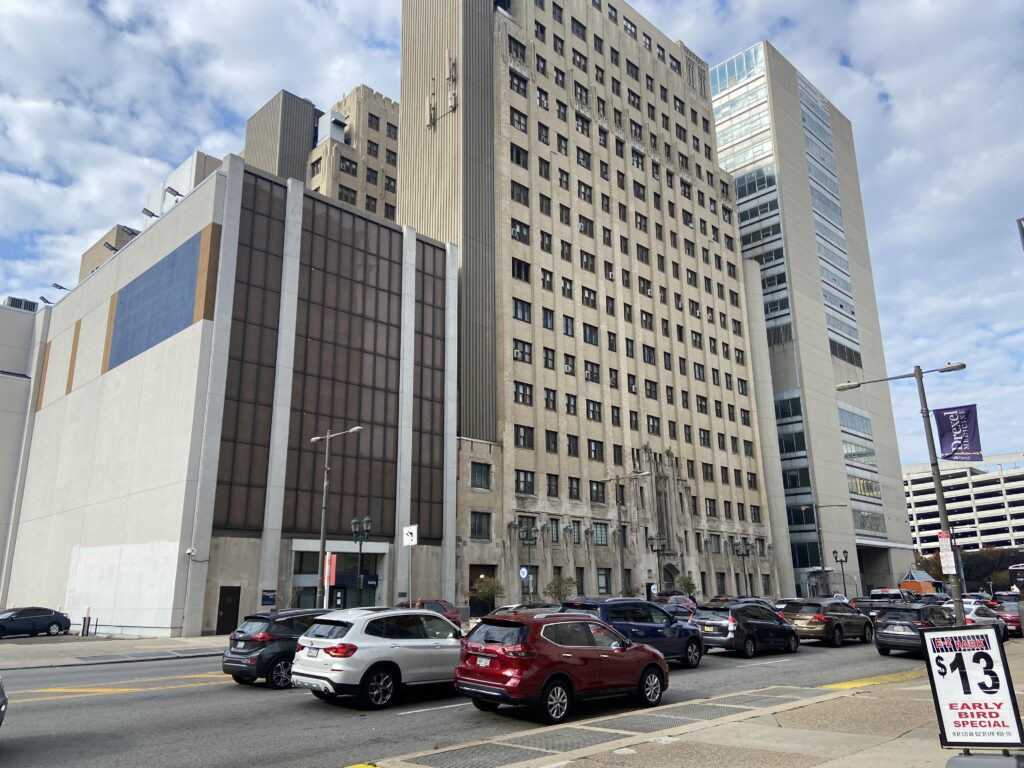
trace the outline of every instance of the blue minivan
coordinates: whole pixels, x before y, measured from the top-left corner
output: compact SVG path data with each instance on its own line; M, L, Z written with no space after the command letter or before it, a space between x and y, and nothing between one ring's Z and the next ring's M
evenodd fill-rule
M631 641L647 645L660 651L666 659L678 661L684 668L697 668L704 653L704 646L700 631L692 624L672 615L656 604L635 598L617 598L599 599L582 597L563 602L561 612L583 612L596 616L612 626Z

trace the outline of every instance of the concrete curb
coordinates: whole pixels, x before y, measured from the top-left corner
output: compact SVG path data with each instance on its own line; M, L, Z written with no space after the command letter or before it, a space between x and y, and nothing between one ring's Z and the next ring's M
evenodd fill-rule
M215 652L188 653L147 657L142 658L130 657L85 661L78 659L71 661L56 661L52 663L35 663L27 665L13 666L0 666L0 672L21 671L36 669L50 669L66 667L78 667L160 661L169 661L187 659L220 657L224 651Z

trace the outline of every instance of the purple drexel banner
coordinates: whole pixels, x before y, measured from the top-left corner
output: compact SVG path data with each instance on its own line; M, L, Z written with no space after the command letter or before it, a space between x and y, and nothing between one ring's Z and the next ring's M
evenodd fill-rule
M978 429L976 405L957 406L958 407L933 410L940 441L940 458L945 460L964 461L979 461L983 459L980 443L980 437Z

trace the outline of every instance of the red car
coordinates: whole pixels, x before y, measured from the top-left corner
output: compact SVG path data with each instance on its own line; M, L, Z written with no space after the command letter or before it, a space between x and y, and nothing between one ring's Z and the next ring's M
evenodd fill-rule
M620 695L636 695L644 707L658 706L669 683L668 665L660 652L645 645L631 642L606 623L590 615L566 613L542 614L485 616L463 640L459 663L455 670L455 686L460 693L470 697L477 709L493 712L501 704L534 706L544 723L560 723L568 717L575 700Z
M461 628L462 624L462 618L459 610L448 601L439 599L419 598L412 601L412 603L406 602L400 602L394 607L401 608L415 608L428 610L440 614L453 623L457 627Z
M1009 605L1001 604L992 609L996 615L1003 620L1007 628L1008 634L1024 637L1017 605L1014 603Z

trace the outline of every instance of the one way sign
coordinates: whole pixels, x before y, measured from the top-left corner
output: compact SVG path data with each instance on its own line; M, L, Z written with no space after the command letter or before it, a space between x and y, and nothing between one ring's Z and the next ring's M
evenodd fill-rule
M403 546L416 546L418 543L418 524L403 527L403 536L402 540Z

